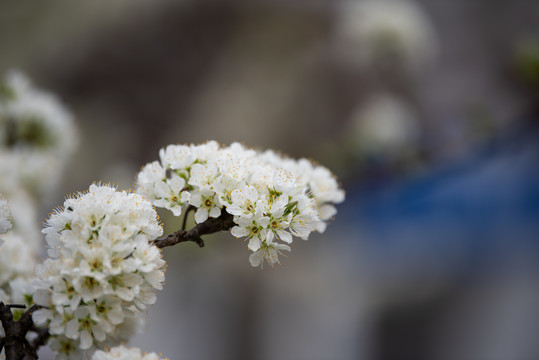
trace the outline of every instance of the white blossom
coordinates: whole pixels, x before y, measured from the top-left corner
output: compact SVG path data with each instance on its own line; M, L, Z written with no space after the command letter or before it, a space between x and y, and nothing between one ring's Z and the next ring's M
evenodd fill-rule
M71 353L79 354L79 349L89 353L126 340L136 331L137 323L133 319L142 317L140 310L155 302L155 291L161 289L164 278L164 263L159 250L148 242L163 234L155 211L148 200L137 194L118 191L110 186L93 184L89 190L66 200L63 208L54 212L47 221L47 226L43 231L46 235L50 258L37 268L35 302L46 307L35 312L33 317L36 324L48 325L53 339L50 346L62 356L73 358Z
M159 355L155 353L150 353L142 354L141 350L137 348L128 348L122 345L113 348L107 351L100 350L95 352L90 360L165 360L169 358L163 358Z
M386 94L378 94L370 99L356 110L352 115L350 132L356 145L354 150L360 154L385 158L395 158L408 155L417 148L417 144L421 137L421 125L417 117L407 104L401 100L393 96Z
M25 239L16 232L10 231L2 235L3 243L0 247L0 289L9 290L9 283L19 277L23 278L27 278L33 273L36 262L36 257L32 248Z
M148 196L154 205L171 210L176 217L181 213L173 207L180 208L174 201L184 196L195 209L195 222L199 224L227 213L233 216L234 225L230 230L233 236L247 239L249 249L255 253L251 259L251 264L258 264L264 259L274 265L277 261L277 254L282 250L291 250L288 246L277 242L292 243L295 236L306 240L312 231L324 231L328 220L336 214L335 204L344 201L344 192L331 172L326 168L304 159L296 160L279 155L272 151L258 152L236 143L221 148L214 140L201 145L170 145L160 151L160 161L147 164L138 175L137 191L143 195ZM157 188L163 187L162 183L175 176L185 180L184 188L173 191L175 199L163 195L157 196ZM185 200L180 200L184 207Z
M142 195L147 197L153 201L161 198L154 193L156 192L155 188L159 183L166 180L166 169L160 165L160 163L156 161L148 164L139 172L137 177L138 189L138 193Z
M158 182L156 185L155 193L160 197L154 202L157 207L164 207L171 211L175 216L179 216L181 214L183 205L190 199L190 194L183 190L185 186L185 180L176 174L172 174L172 176L164 181Z
M282 250L290 251L290 247L287 245L276 243L270 242L266 242L256 251L250 255L249 259L250 263L253 267L257 267L263 265L263 260L265 260L272 266L277 263L279 263L278 256L279 254L282 255Z
M0 236L4 240L0 242L0 301L7 303L12 303L23 304L29 306L33 305L33 295L35 288L32 281L32 276L37 260L33 246L16 230L13 229ZM14 316L20 316L24 311L24 309L13 309Z
M210 189L215 181L219 175L219 170L216 164L208 163L205 165L198 163L192 165L190 173L189 184L200 189Z
M268 229L267 229L270 219L261 212L256 212L253 216L245 217L237 217L237 226L234 226L231 230L232 235L236 237L246 237L249 239L248 248L253 251L257 251L261 246L267 237Z
M405 70L415 71L432 62L437 52L437 42L435 33L430 20L425 12L417 3L406 0L349 0L342 3L337 21L337 40L344 56L360 66L371 68L379 65L398 66Z
M40 231L40 223L38 215L38 205L35 200L25 191L19 188L14 188L5 196L8 200L12 216L12 231L18 234L24 241L27 246L31 247L35 254L42 250L42 235Z
M166 169L161 166L158 162L153 162L145 167L138 175L139 194L146 196L153 202L155 206L162 207L172 211L175 216L180 216L184 205L190 199L190 194L184 190L186 184L184 178L173 172L168 178L166 174Z
M190 204L198 209L195 214L195 220L197 223L201 223L205 221L210 217L216 218L221 215L221 210L219 200L216 193L212 190L207 188L202 188L190 197Z
M20 304L24 304L29 307L33 304L33 295L36 289L31 276L26 276L24 277L18 277L9 283L10 293L10 301L14 303Z
M258 192L255 187L245 184L242 184L236 189L231 192L231 202L229 206L227 206L227 210L230 214L244 217L248 217L252 216L255 212L257 208L257 202L262 200Z
M27 191L36 195L42 195L51 189L57 182L67 159L73 152L77 143L77 137L72 116L54 96L32 86L29 80L21 72L11 71L6 77L5 81L0 84L1 91L0 96L0 188L5 191L22 185Z
M70 339L66 337L61 337L51 336L48 342L49 347L56 353L55 360L63 360L80 359L84 359L84 350L82 350L78 344L78 341Z

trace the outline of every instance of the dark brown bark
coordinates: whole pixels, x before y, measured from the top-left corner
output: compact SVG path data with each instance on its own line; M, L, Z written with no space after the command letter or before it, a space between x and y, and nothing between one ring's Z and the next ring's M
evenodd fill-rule
M34 359L38 358L36 351L37 347L43 344L48 336L48 331L45 329L35 329L32 317L33 312L39 309L39 305L34 305L22 314L19 320L15 321L11 309L14 308L24 308L27 306L21 305L6 305L0 301L0 320L4 330L5 336L0 339L0 351L5 350L6 360L23 360L27 354L31 355ZM27 341L26 336L29 331L36 331L38 336L32 345Z

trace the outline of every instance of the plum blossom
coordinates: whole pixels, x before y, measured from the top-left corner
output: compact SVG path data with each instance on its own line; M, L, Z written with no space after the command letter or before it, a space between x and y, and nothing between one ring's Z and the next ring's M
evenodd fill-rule
M17 71L10 71L0 85L0 188L3 192L22 186L28 192L38 196L42 196L52 189L57 183L68 158L73 152L78 142L72 115L68 111L55 96L42 90L35 88L26 76Z
M164 263L159 250L148 242L163 234L155 211L148 200L137 194L117 190L109 186L93 184L86 193L80 193L66 200L63 209L58 209L51 215L43 232L50 248L48 259L36 269L36 285L35 302L45 307L35 312L32 319L39 326L47 325L51 334L51 346L61 357L70 358L83 352L90 355L97 349L102 349L126 340L137 330L137 322L133 318L143 318L141 311L156 301L155 291L162 289L164 278Z
M336 26L339 49L347 59L361 67L368 68L373 66L388 65L410 72L417 71L432 63L438 53L438 42L437 35L429 18L422 7L418 3L407 0L355 0L341 2Z
M344 192L339 186L337 179L327 168L317 165L306 159L296 160L279 155L270 150L261 152L246 148L237 142L227 146L219 146L214 140L200 145L170 145L160 151L160 162L155 161L146 165L137 176L137 191L151 200L153 205L171 210L177 217L180 213L178 203L171 198L161 195L166 192L161 190L163 182L169 181L171 174L185 180L184 188L177 186L174 192L175 199L186 199L181 201L183 208L188 204L196 209L195 220L198 225L209 219L227 215L232 216L235 225L229 230L234 237L248 239L248 249L254 253L250 262L258 267L263 259L272 264L278 263L277 255L283 250L289 251L290 247L279 242L292 243L295 236L306 240L313 231L323 232L329 220L338 212L334 205L344 201Z
M263 260L265 260L272 266L277 263L279 263L278 256L280 254L282 255L281 249L282 250L290 251L290 247L287 245L277 243L271 242L264 242L260 248L250 255L249 259L250 263L253 267L263 266Z

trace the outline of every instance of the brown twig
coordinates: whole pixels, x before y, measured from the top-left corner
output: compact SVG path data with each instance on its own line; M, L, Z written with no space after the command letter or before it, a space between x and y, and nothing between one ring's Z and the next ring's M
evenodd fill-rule
M204 222L197 225L188 231L181 229L171 234L151 241L156 247L161 248L171 246L184 242L194 242L200 246L198 247L203 247L204 243L200 236L213 233L220 231L226 231L231 229L235 224L233 221L233 216L225 211L217 218L209 218Z
M34 359L38 358L35 347L28 342L26 338L27 333L34 327L32 316L33 312L39 309L41 307L37 305L32 306L22 314L19 320L15 321L11 309L14 308L21 308L21 305L6 305L2 302L0 302L0 318L4 331L5 335L0 341L0 351L5 350L6 360L23 360L26 354L29 353Z
M182 226L181 230L185 230L188 216L189 212L194 211L192 210L197 209L193 206L189 206L185 212L183 219Z

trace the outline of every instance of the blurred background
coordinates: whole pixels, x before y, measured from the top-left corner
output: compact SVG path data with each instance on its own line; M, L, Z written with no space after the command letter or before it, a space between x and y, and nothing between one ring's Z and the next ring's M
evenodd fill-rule
M159 148L172 143L197 143L212 139L226 144L235 141L261 149L272 148L294 157L310 157L331 169L340 179L348 195L325 234L311 236L308 242L295 240L293 250L278 268L251 269L245 244L227 234L210 236L203 250L190 243L164 250L168 262L167 283L150 312L147 329L130 344L180 360L349 360L528 360L539 359L539 4L532 0L377 0L338 1L334 0L180 0L50 1L2 0L0 4L0 74L16 68L26 73L37 86L57 94L75 116L81 143L56 190L46 195L39 218L44 221L51 208L62 203L65 194L85 189L94 181L112 182L122 188L132 188L137 171L146 163L157 159ZM175 230L179 222L162 211L167 233ZM49 359L51 354L43 348L40 358Z

